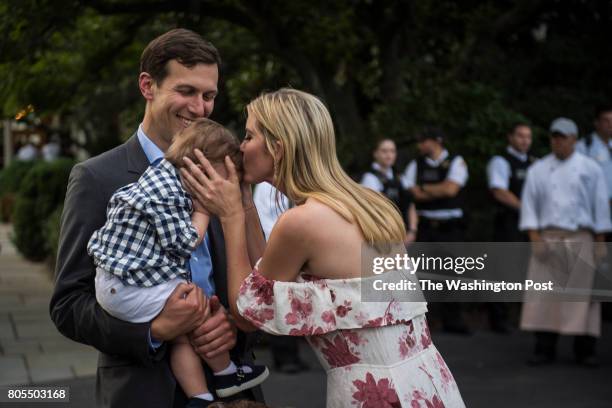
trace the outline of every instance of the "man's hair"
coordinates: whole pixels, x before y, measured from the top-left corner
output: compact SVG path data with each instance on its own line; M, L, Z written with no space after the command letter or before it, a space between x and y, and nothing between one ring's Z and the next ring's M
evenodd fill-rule
M524 121L516 121L518 122L513 122L509 130L508 134L510 135L514 133L519 127L526 127L531 129L531 125Z
M445 139L446 139L446 135L444 131L440 128L435 126L425 125L417 134L416 132L415 138L417 142L421 142L427 140L432 140L436 141L441 144L443 144Z
M612 112L612 104L601 104L595 107L595 118L598 119L599 119L601 115L608 112Z
M140 63L140 72L147 72L159 84L165 79L168 73L167 68L168 61L175 60L185 67L191 68L198 64L215 65L221 65L221 59L218 50L210 43L206 41L198 34L192 31L180 28L171 30L161 35L150 42L144 50L141 56Z
M194 154L194 149L199 148L211 163L223 163L225 156L229 156L235 165L238 172L242 172L242 154L240 151L240 143L236 137L227 129L218 123L209 119L201 118L194 121L194 123L176 134L172 143L165 154L165 159L172 163L175 167L180 168L185 166L183 159L185 157L190 158L193 162L197 163L197 159Z

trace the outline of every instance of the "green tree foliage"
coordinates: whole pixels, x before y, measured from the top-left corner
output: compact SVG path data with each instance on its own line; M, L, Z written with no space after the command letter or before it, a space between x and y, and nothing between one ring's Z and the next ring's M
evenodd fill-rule
M221 90L213 117L241 132L244 105L261 91L289 85L310 91L323 98L330 108L337 129L339 153L343 164L354 173L368 164L374 140L381 135L395 138L410 156L414 131L429 123L443 127L450 135L449 146L464 155L470 167L473 184L484 190L483 171L486 159L505 145L505 133L511 123L519 119L531 121L536 131L536 152L546 151L545 129L553 117L564 115L576 119L584 133L590 131L593 106L612 96L612 83L607 79L612 69L612 53L607 52L612 34L612 2L608 0L413 0L308 0L122 0L4 0L0 5L0 74L5 79L0 85L0 107L7 116L23 105L33 102L39 111L63 111L87 130L93 154L131 135L142 114L143 103L136 84L139 54L148 40L172 27L183 26L200 32L220 49L223 59Z

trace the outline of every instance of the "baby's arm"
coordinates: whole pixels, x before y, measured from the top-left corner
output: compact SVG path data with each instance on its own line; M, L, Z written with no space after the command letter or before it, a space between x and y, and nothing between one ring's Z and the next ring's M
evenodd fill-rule
M193 200L193 206L194 210L191 217L192 226L196 229L198 234L198 238L196 246L200 244L203 239L209 224L210 216L197 201L198 200Z

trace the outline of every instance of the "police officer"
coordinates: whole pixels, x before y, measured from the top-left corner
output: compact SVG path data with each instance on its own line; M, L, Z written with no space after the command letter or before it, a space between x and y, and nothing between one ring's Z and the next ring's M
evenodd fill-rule
M460 242L464 240L465 233L463 189L468 179L468 171L466 163L461 156L450 154L443 144L444 138L443 132L437 128L428 127L416 136L420 157L409 163L403 175L403 183L411 192L416 205L417 213L419 217L419 227L416 240L420 242ZM443 327L445 331L468 335L470 332L462 316L460 303L443 303L440 309Z
M558 118L551 123L550 138L552 153L533 164L528 171L522 196L520 222L520 229L528 232L532 247L532 255L529 266L528 279L538 282L557 276L555 285L562 285L570 281L572 289L578 289L585 295L580 301L552 301L543 299L534 292L523 305L521 319L521 329L535 332L536 341L534 355L527 361L533 365L552 363L555 358L558 334L570 334L575 336L574 347L576 362L588 366L596 366L595 351L596 338L601 332L601 305L591 299L587 291L592 288L594 272L590 265L597 265L605 256L605 246L597 244L604 240L604 234L612 230L606 182L602 171L596 162L575 150L576 139L578 132L576 124L568 118ZM580 245L580 252L565 249L571 242L574 248Z
M530 127L525 123L520 122L513 125L508 135L508 145L502 153L493 157L489 162L487 167L488 185L494 199L496 206L494 225L494 242L523 242L528 240L527 235L519 230L520 198L528 167L535 161L535 157L528 154L532 141L532 132ZM507 305L503 303L487 303L489 314L490 326L492 330L501 333L509 332ZM521 265L520 270L524 270L525 265Z
M487 168L488 184L497 206L494 227L494 241L499 242L518 242L527 241L527 236L518 227L520 207L521 205L520 198L528 167L537 159L528 153L532 143L532 132L528 124L522 123L517 123L512 128L508 136L509 143L504 152L493 157L489 162Z
M418 218L415 207L409 192L402 184L400 174L395 171L394 166L397 156L397 149L394 141L387 138L383 138L378 141L373 152L374 161L371 166L370 170L363 174L360 184L373 190L380 192L396 204L401 213L406 225L406 243L413 242L416 237L418 222Z

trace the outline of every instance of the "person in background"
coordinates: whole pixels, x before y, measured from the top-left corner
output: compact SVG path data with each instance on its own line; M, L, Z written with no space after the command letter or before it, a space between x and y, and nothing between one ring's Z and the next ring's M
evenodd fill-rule
M48 143L43 146L41 150L42 158L47 162L51 162L59 158L61 151L60 141L59 136L53 135Z
M451 154L444 146L444 133L438 128L427 127L416 136L418 150L420 154L419 158L409 163L403 175L402 182L404 186L410 190L414 199L419 220L419 228L416 238L417 242L462 242L465 238L464 201L464 187L468 179L468 171L466 163L460 155ZM439 305L443 329L448 332L460 334L470 334L470 330L462 314L463 310L462 303L454 303L444 302Z
M594 131L579 141L576 146L575 150L592 158L600 165L604 173L606 180L611 204L612 202L612 105L600 105L595 109Z
M32 140L28 139L24 145L19 148L16 154L16 159L19 161L31 161L35 160L39 157L39 153L38 149Z
M576 289L587 293L592 287L595 272L590 265L595 265L606 256L606 247L596 243L604 241L604 234L612 229L605 176L596 162L575 150L578 128L572 120L565 118L557 118L550 125L550 141L552 153L534 163L528 171L522 196L520 220L520 229L527 232L532 243L532 252L527 278L539 282L553 281L561 289ZM523 305L520 325L521 329L535 332L535 349L528 362L531 366L552 363L556 356L556 345L559 334L574 335L574 355L578 364L593 367L599 365L595 356L596 339L601 333L601 313L600 304L591 300L587 294L583 301L561 301L553 299L544 300L536 293L526 298ZM580 244L580 250L576 251L576 244Z
M520 122L513 125L507 136L508 144L505 150L499 155L493 156L487 166L488 185L496 205L493 241L498 242L524 242L528 240L527 234L519 230L520 198L528 167L537 159L528 154L532 143L532 131L528 124ZM509 333L508 316L508 311L505 303L492 302L488 303L490 327L493 331L501 333ZM520 270L525 270L521 265Z
M271 184L266 182L263 182L256 185L253 195L253 200L259 216L266 240L267 241L274 226L279 217L283 212L291 207L291 204L286 196L280 192ZM299 357L299 343L297 338L288 336L267 336L269 341L274 363L275 370L286 374L294 374L303 371L308 370L309 366Z
M415 206L411 198L409 191L403 186L400 174L395 171L394 167L397 156L397 151L395 142L387 138L383 138L378 141L373 152L374 161L371 166L370 170L363 174L360 184L373 190L380 192L392 201L398 208L404 219L406 227L406 236L405 243L415 242L418 225L418 218Z

